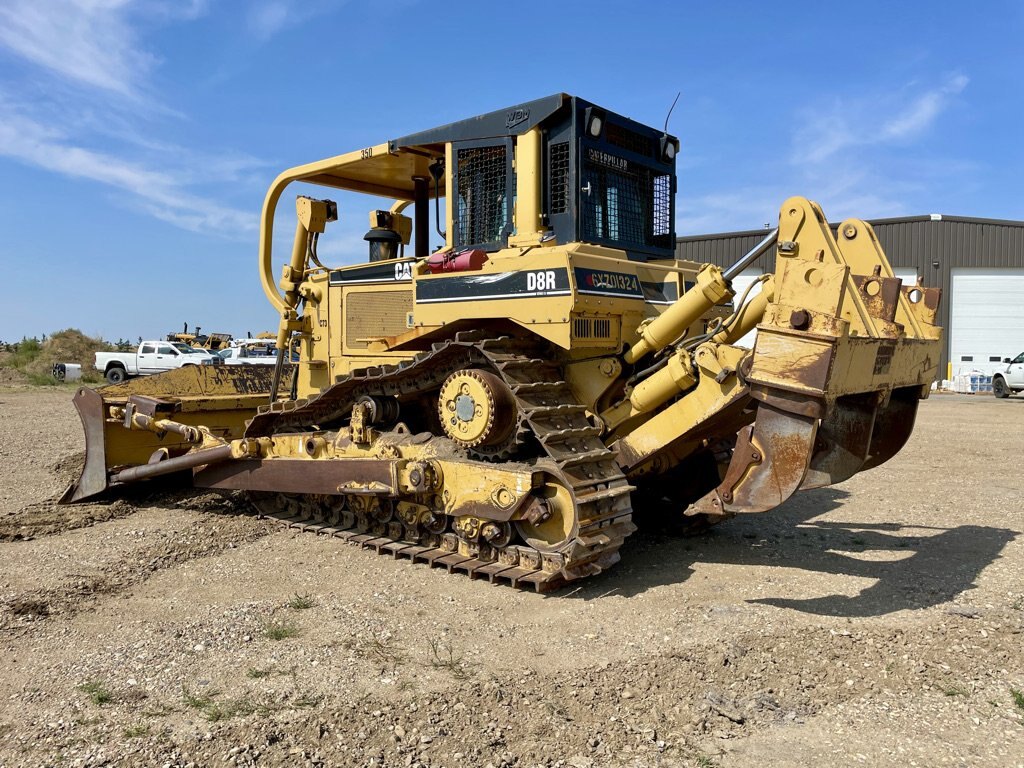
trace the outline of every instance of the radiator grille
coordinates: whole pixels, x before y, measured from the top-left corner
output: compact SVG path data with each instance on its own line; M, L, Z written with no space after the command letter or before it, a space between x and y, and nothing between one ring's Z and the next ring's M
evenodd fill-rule
M618 337L618 318L575 316L573 320L573 336L575 340L581 341L592 340L604 341Z
M503 240L509 220L506 191L507 177L507 163L506 146L500 145L457 149L457 177L458 197L456 215L458 243L465 246L492 243Z
M651 137L643 135L613 123L609 122L606 127L605 137L608 143L641 155L651 157L653 153L655 140Z
M407 329L406 317L413 308L413 296L411 291L374 291L368 292L348 293L344 300L345 308L345 336L347 347L357 349L365 349L368 345L366 339L384 336L395 336L404 333Z
M654 244L665 246L667 242L674 246L672 242L672 223L670 207L672 198L671 189L671 176L665 174L653 176L653 199L652 203L653 223L653 233Z
M568 212L569 202L569 142L562 142L550 145L549 150L550 207L550 214L560 214Z

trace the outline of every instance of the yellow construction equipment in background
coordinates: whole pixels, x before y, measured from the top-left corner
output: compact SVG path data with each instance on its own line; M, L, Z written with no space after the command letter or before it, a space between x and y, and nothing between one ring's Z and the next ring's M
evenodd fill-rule
M193 333L189 332L186 322L181 333L169 333L166 337L167 341L174 341L184 343L194 348L203 349L213 352L229 347L232 338L230 333L216 333L202 334L200 326L196 325Z
M275 370L179 371L76 395L89 446L85 471L65 499L80 500L126 483L188 469L196 487L246 490L262 514L403 557L544 591L608 568L645 508L637 491L673 504L678 518L701 526L776 507L797 490L835 483L890 459L909 438L919 400L927 397L939 357L938 290L900 284L867 223L845 220L834 234L818 205L796 196L782 204L778 229L728 270L675 260L676 138L566 94L559 94L288 170L272 183L262 211L259 263L264 291L280 316ZM271 247L276 207L293 181L388 198L389 205L371 206L367 262L345 267L325 266L318 255L318 240L342 214L335 202L299 196L293 250L276 275ZM731 279L772 248L778 265L755 298L734 297ZM734 344L756 326L758 333L753 351ZM431 248L432 228L444 244ZM293 368L285 350L299 350Z

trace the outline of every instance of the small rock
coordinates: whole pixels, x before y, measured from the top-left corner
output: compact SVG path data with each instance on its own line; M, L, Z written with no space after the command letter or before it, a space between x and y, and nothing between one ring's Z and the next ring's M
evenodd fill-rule
M622 699L632 699L634 696L633 692L627 689L622 691L620 695Z

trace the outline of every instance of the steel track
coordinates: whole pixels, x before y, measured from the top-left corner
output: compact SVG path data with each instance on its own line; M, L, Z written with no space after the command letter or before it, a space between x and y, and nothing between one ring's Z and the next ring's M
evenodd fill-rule
M335 427L347 419L356 400L364 394L405 398L434 392L451 373L469 367L486 367L501 376L513 392L520 415L515 444L534 448L538 462L553 469L569 488L576 502L578 525L571 539L552 553L519 543L497 548L480 547L472 557L459 553L459 537L452 532L430 533L396 522L379 523L346 510L325 508L323 503L306 496L281 510L256 498L260 514L291 528L337 537L365 548L479 578L547 591L606 569L619 560L618 551L626 537L636 530L631 518L630 485L600 437L600 430L588 420L585 407L575 399L549 347L535 341L509 337L489 338L480 333L465 333L397 365L361 369L308 400L263 407L247 428L246 436L264 436L314 427L321 429Z

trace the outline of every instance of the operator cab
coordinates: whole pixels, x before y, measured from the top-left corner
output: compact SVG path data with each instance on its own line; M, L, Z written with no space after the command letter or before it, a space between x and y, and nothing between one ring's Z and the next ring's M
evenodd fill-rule
M573 96L555 95L414 134L298 168L279 177L274 189L298 180L394 199L389 209L372 210L366 239L369 262L429 256L434 233L445 241L442 249L455 253L476 250L492 253L510 247L581 242L621 249L634 261L674 258L674 198L676 190L675 159L679 145L677 138Z
M560 94L391 141L392 152L429 153L436 158L428 168L432 183L431 197L448 197L446 246L456 251L475 249L494 251L535 240L591 243L621 249L633 260L674 258L674 231L675 159L679 144L676 138L575 97ZM435 203L435 218L441 218Z

